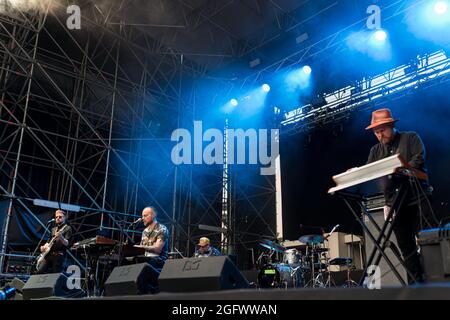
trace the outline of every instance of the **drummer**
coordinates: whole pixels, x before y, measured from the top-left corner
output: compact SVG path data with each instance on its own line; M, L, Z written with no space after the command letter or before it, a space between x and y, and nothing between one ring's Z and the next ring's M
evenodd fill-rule
M210 239L206 237L200 237L198 245L197 243L198 249L194 252L194 257L198 258L205 257L216 256L220 256L222 252L210 245Z

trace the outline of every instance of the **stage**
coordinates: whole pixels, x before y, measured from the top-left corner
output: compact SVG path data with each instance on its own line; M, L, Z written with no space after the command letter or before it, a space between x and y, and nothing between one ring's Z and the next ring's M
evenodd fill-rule
M450 283L437 283L408 287L389 287L377 290L371 290L363 288L352 288L298 289L260 289L262 290L252 289L203 292L171 293L166 293L162 292L154 295L140 295L101 297L90 297L77 300L165 300L180 301L184 300L201 301L207 300L218 301L241 301L256 300L260 301L283 300L450 300ZM54 299L61 299L68 300L63 298L51 298Z
M450 110L450 0L365 1L293 0L250 1L154 1L148 0L108 1L0 0L0 300L17 290L16 298L94 301L125 300L260 301L339 300L382 300L450 299L450 285L441 282L450 279L450 150L448 146ZM343 288L361 283L376 278L381 289ZM411 287L394 287L425 280L429 283ZM162 290L155 295L135 295Z

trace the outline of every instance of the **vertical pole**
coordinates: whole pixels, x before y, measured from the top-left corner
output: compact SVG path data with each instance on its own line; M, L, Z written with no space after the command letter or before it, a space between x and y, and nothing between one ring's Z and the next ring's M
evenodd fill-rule
M106 202L107 192L108 180L110 161L111 146L112 138L113 126L115 110L117 90L117 81L119 64L120 46L120 41L117 46L116 59L115 73L114 82L114 90L112 98L111 114L109 128L108 146L107 155L104 186L103 193L102 210L100 225L100 232L103 228L104 220L104 213Z
M178 168L175 164L174 173L174 184L172 204L172 216L171 237L170 241L171 245L171 251L174 252L175 250L175 227L177 223L176 218L176 210L177 188ZM184 56L182 54L180 57L180 66L179 81L178 104L177 127L178 128L180 127L181 107L181 98L182 82L183 64L184 60Z
M221 234L221 247L222 253L226 254L230 254L230 238L229 240L230 230L229 230L231 219L229 201L230 200L229 179L228 154L229 145L228 128L228 119L225 120L224 134L223 149L223 159L222 182L222 215L221 213L222 222L221 227L227 231Z
M24 133L26 124L26 119L28 115L28 109L30 101L31 87L32 81L34 74L35 65L39 38L39 31L37 31L36 37L33 50L33 56L28 81L26 97L23 116L20 131L20 136L17 154L15 164L13 176L13 180L11 190L11 197L9 203L7 214L2 230L2 238L0 256L0 274L3 273L4 267L5 256L7 249L8 234L10 221L12 217L13 203L15 195L15 191L17 183L18 172L22 149L24 137Z
M281 239L280 240L284 239L283 228L282 202L282 193L281 170L281 166L280 155L278 155L275 161L275 184L276 206L276 229L277 239Z

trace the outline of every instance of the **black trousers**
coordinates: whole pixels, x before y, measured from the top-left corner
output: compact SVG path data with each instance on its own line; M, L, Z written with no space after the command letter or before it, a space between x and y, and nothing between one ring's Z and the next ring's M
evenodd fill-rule
M47 255L40 267L36 272L36 274L57 273L62 273L64 270L65 258L65 254L51 253Z
M394 226L393 230L397 240L398 246L400 250L406 266L412 277L408 273L408 283L412 284L415 282L423 282L424 278L423 269L416 239L416 236L422 228L434 227L433 223L429 226L428 222L432 222L430 209L427 202L422 201L420 205L416 203L415 204L403 205L399 213L395 218ZM427 220L427 224L423 222Z

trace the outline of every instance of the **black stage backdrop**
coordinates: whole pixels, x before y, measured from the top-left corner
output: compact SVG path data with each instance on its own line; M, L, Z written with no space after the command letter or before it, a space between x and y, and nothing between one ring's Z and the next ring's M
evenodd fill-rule
M380 107L387 107L391 109L395 118L399 119L397 126L400 131L415 131L419 133L426 147L430 182L434 188L433 207L438 220L450 216L450 146L449 142L450 132L450 84L444 84L426 91L419 91L409 96L387 102L376 108L354 111L347 120L339 124L323 126L307 133L300 133L290 136L286 135L282 137L280 148L281 157L284 233L284 239L296 240L300 235L319 231L305 226L312 226L324 227L327 232L335 225L340 224L340 231L361 234L361 230L342 200L327 194L327 190L333 186L332 176L353 167L365 164L370 148L378 142L372 132L364 130L370 121L372 111Z

